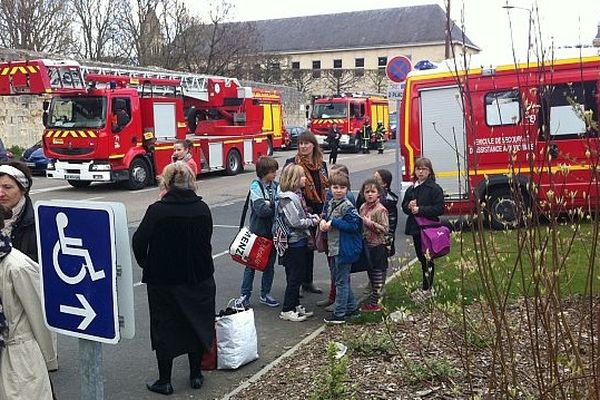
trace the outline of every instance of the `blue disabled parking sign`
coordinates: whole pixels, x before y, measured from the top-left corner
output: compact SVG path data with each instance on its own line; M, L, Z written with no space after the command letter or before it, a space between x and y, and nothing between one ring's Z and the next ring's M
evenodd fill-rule
M115 230L113 209L109 206L99 204L84 207L84 203L67 205L56 202L38 202L36 206L36 218L38 225L38 239L41 270L42 300L47 325L57 332L77 337L107 343L115 343L119 341L119 320L117 303Z

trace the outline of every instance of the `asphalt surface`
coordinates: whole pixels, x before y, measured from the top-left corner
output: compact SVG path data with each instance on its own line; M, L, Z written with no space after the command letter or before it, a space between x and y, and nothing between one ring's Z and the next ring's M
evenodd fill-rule
M187 357L183 356L175 359L172 381L175 391L171 399L212 399L224 396L323 324L323 317L328 314L314 303L326 297L329 284L329 273L325 258L322 254L317 254L315 260L315 283L325 291L322 295L306 294L302 300L307 309L315 311L315 316L301 323L282 321L278 318L280 308L270 308L259 303L260 273L255 278L254 291L251 301L254 308L259 345L259 359L235 371L205 371L205 384L201 390L193 390L189 387ZM146 390L145 383L154 381L157 377L156 361L150 346L148 309L145 285L140 283L140 270L133 260L136 334L133 340L124 339L116 345L103 345L103 376L106 399L149 399L163 397ZM201 193L207 200L212 211L215 228L212 242L217 286L217 310L224 308L229 300L238 296L244 267L233 262L226 252L232 239L236 232L248 182L254 175L253 171L234 177L203 177L199 183ZM32 194L33 199L64 198L107 201L123 201L127 204L130 232L132 236L147 205L155 200L159 189L151 188L136 192L122 191L110 185L94 185L84 191L76 191L60 182L58 190L52 189L58 184L41 178L36 180ZM59 334L59 371L50 374L59 399L80 399L78 339ZM351 155L341 154L338 161L350 165L352 186L356 191L365 179L371 177L375 169L387 168L393 171L393 157L391 153L377 159L377 154L365 155ZM282 267L277 266L272 295L282 301L285 288L285 274ZM353 286L356 295L360 295L367 281L366 273L353 275ZM405 220L401 217L397 234L398 251L402 252L403 238L401 233ZM294 155L289 153L278 153L281 159Z

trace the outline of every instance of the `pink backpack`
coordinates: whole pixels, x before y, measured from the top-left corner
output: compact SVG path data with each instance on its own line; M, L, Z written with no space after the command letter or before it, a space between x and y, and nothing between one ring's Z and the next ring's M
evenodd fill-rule
M421 246L423 253L433 259L443 256L449 253L451 248L450 231L448 227L444 226L438 221L434 221L424 217L415 217L415 221L421 227Z

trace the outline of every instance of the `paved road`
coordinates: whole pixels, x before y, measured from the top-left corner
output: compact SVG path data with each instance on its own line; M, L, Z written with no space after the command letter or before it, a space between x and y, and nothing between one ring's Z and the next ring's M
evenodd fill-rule
M231 391L242 381L257 372L322 324L322 319L326 314L313 304L325 296L308 294L303 301L307 308L316 310L316 317L301 323L282 322L278 318L279 309L271 309L254 301L259 344L260 359L236 371L207 371L205 385L200 392L191 390L188 384L187 360L184 356L176 359L173 373L174 399L187 399L194 395L204 399L218 398ZM139 399L162 398L145 390L145 382L154 380L157 375L154 355L150 348L148 311L145 285L140 284L140 271L134 261L136 336L131 340L123 340L118 345L103 345L105 390L107 399ZM217 282L217 309L223 308L228 300L238 295L243 267L232 262L226 252L229 244L237 229L239 217L249 182L255 175L252 167L247 172L234 177L214 176L203 176L199 181L199 191L211 208L215 227L213 239L213 256L215 260L215 278ZM91 201L118 201L126 204L131 236L134 232L148 205L156 200L159 190L155 187L133 192L121 189L115 185L97 184L85 189L74 189L60 181L50 181L44 178L36 178L32 192L32 199L65 199ZM59 340L59 371L51 375L60 399L79 399L78 340L60 335ZM362 181L371 175L375 169L385 167L392 170L394 157L391 151L382 156L341 154L337 161L349 165L353 188L358 189ZM323 288L328 287L328 273L325 258L317 254L315 271L317 284ZM285 287L284 269L277 267L273 295L282 300ZM360 293L366 281L366 276L356 276L354 280L355 290ZM293 156L293 152L277 152L276 156L283 164L284 159ZM259 289L260 280L256 279L255 290Z

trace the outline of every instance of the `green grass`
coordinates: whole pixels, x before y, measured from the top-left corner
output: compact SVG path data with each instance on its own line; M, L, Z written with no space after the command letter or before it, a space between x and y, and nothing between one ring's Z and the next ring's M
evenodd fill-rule
M480 237L469 231L453 233L453 246L450 254L435 261L436 266L434 287L436 292L436 302L442 304L456 304L462 298L465 303L469 304L480 299L484 294L482 275L486 277L485 282L493 282L495 297L499 299L508 296L509 299L543 293L554 283L559 284L561 296L587 293L589 284L587 279L592 261L592 244L594 240L594 224L586 220L576 224L562 223L557 226L555 239L548 225L541 225L534 234L522 230L504 231L485 230ZM415 304L410 297L410 293L420 287L421 277L420 263L416 262L386 287L385 306L390 311L403 307L414 308ZM593 283L596 288L600 279L596 271ZM598 261L594 261L596 265L597 271Z

